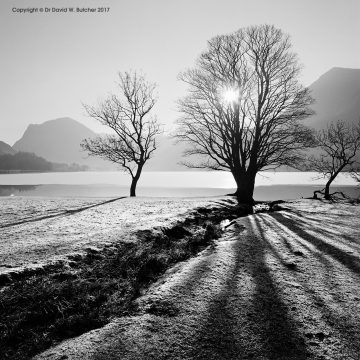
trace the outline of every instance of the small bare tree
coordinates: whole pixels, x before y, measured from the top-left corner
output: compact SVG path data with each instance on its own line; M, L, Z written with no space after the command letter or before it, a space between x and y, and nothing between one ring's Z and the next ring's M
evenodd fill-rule
M357 155L360 155L360 125L355 126L340 120L331 124L326 129L315 132L315 146L320 149L320 154L316 156L314 155L309 157L306 168L308 170L316 171L322 174L327 180L324 189L320 190L314 192L314 198L317 198L317 194L322 194L327 201L336 193L330 194L330 186L340 172L345 171L352 173L356 176L356 171L359 164L357 160Z
M131 175L132 179L130 190L130 196L136 196L136 187L145 163L149 160L156 149L156 136L162 132L156 118L150 115L150 113L156 102L156 97L154 94L156 85L145 80L144 76L139 75L135 72L126 72L124 73L119 73L119 95L112 95L95 107L84 105L85 109L90 117L113 130L114 135L100 136L93 139L85 139L80 146L92 156L97 156L120 165L123 169Z
M277 167L281 165L294 165L299 159L304 145L309 137L309 131L298 122L312 113L308 106L312 101L308 90L297 81L300 69L296 54L292 52L290 40L281 30L269 25L247 27L229 35L218 36L208 41L208 49L199 58L196 67L180 75L180 79L189 85L189 94L180 101L180 110L184 116L179 120L177 138L190 144L186 156L198 155L203 158L202 162L186 162L191 167L231 171L237 186L236 194L240 202L252 204L255 180L258 171Z
M351 173L352 178L355 180L355 181L359 183L358 185L360 185L360 174L360 170L356 169Z

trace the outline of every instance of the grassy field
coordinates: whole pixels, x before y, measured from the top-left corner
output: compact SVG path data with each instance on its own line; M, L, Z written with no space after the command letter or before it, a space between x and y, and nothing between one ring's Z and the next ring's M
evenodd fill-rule
M34 272L25 266L17 272L10 273L13 279L1 278L5 282L0 291L0 351L3 359L27 359L64 339L75 336L108 323L112 318L128 314L136 310L133 302L148 285L175 263L186 259L195 254L208 245L221 234L221 221L225 218L231 218L245 213L245 209L234 207L233 201L216 198L209 200L179 200L175 201L156 199L125 199L73 213L70 217L52 217L26 223L30 216L23 216L20 224L3 228L6 230L24 226L22 234L24 243L29 235L35 238L38 232L32 227L52 227L53 231L50 242L46 242L46 238L38 241L45 250L42 254L43 265ZM84 242L77 242L75 235L72 242L67 239L62 261L46 262L51 253L55 230L58 237L56 241L61 242L67 236L72 224L76 224L76 234L88 234L89 229L101 224L97 234L108 238L103 242L97 241L98 247L84 247ZM109 237L108 232L102 233L101 229L105 230L108 223L104 220L110 213L115 224L122 226L112 228L111 233L116 237ZM59 207L54 203L49 203L44 214L59 212ZM72 244L82 251L74 254ZM31 213L30 219L44 215ZM17 260L25 256L26 252L13 258ZM82 209L93 204L82 203Z
M66 260L67 256L85 252L87 248L100 248L118 241L126 242L134 240L132 234L138 230L150 229L156 226L168 226L182 219L183 215L190 209L200 206L207 206L213 202L221 199L220 197L198 198L120 198L114 202L107 198L72 198L30 197L7 197L0 200L0 273L15 274L25 268L38 268L46 264Z

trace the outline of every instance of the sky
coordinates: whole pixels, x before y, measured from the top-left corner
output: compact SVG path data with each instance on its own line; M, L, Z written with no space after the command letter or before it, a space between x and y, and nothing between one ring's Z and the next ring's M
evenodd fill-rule
M206 49L207 41L217 35L230 33L248 25L273 24L291 36L293 49L298 55L303 68L300 80L307 86L333 67L360 68L360 0L354 0L246 0L40 0L0 0L0 139L12 145L22 136L27 126L62 117L70 117L99 132L104 132L103 128L87 116L82 104L95 104L116 89L117 72L131 70L143 71L149 81L157 82L159 99L155 110L160 122L165 124L165 130L171 130L175 121L179 116L175 101L186 93L186 86L177 79L179 73L194 65L197 57ZM69 7L104 7L110 10L106 12L85 13L53 12L51 8L65 8ZM50 12L18 13L16 9L49 7Z

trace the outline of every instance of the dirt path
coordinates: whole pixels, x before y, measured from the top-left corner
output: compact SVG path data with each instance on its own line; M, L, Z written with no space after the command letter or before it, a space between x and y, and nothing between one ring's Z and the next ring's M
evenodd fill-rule
M286 205L288 210L272 213L264 213L238 219L234 224L228 227L223 237L217 241L214 247L207 249L194 258L175 267L153 286L139 300L139 315L116 319L105 327L68 341L44 353L35 359L79 359L83 360L128 359L327 359L360 359L360 207L349 205L332 205L304 200Z

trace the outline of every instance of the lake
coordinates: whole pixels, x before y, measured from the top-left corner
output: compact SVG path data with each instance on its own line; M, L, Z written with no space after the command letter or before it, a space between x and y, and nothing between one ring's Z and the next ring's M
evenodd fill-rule
M59 173L35 173L13 174L0 174L0 196L35 196L76 197L111 197L128 195L130 182L130 176L121 172L63 172ZM138 184L137 196L162 196L191 197L219 195L225 194L234 190L235 184L231 173L211 171L207 172L192 171L186 172L143 172ZM256 182L255 199L269 200L281 198L287 199L311 196L313 190L322 188L325 182L317 173L307 172L262 172L257 175ZM340 174L334 183L334 188L345 190L356 196L359 191L354 180L347 174Z

